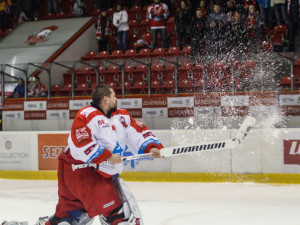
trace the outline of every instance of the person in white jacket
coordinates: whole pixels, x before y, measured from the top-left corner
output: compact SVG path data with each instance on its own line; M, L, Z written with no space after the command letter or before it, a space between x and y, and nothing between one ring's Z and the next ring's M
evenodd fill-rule
M117 42L118 50L123 50L124 54L128 48L127 46L128 34L129 29L128 22L128 13L123 8L121 4L122 3L117 3L115 7L115 11L113 15L113 24L117 29Z

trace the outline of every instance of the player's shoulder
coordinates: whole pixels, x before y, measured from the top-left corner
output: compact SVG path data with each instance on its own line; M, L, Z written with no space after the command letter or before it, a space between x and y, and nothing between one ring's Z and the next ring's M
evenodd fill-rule
M130 115L128 111L125 109L120 109L118 108L115 112L116 114L123 115Z
M85 118L89 120L90 120L96 116L102 116L106 117L105 116L101 111L96 108L92 106L86 106L79 110L79 111L76 116L78 117Z

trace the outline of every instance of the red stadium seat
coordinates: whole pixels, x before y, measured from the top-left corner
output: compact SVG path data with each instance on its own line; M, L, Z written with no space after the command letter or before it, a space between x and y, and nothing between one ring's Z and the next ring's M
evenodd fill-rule
M192 50L191 46L187 46L183 47L183 48L181 52L181 55L184 56L191 56L192 54Z
M199 92L203 86L203 65L200 63L196 63L193 69L192 75L193 83L193 87L194 91Z
M123 51L121 50L116 50L114 51L113 51L111 55L110 54L109 59L119 59L123 57Z
M142 64L138 64L137 63L136 68L133 72L132 70L133 78L133 83L141 81L143 81L147 80L148 70L147 66Z
M175 46L172 47L171 46L165 54L165 56L171 57L174 56L179 56L180 55L180 51L179 47Z
M81 59L82 61L86 61L95 60L95 58L97 55L98 54L94 51L90 51L86 53L85 56L81 57Z
M138 52L134 49L130 49L126 51L123 57L126 58L135 58L137 53Z
M62 89L59 91L61 97L62 96L71 96L72 94L72 84L66 84L68 85L64 85Z
M110 83L115 82L119 83L120 82L120 78L119 80L121 73L120 68L118 66L110 65L109 65L107 69L104 73L104 78L105 83L109 82Z
M129 32L128 34L129 36L134 34L138 34L138 26L139 22L136 20L131 20L128 22L129 28Z
M100 60L104 59L108 59L109 55L109 51L103 51L99 52L96 56L95 59Z
M153 81L151 81L151 93L160 93L160 89L162 85L161 82L162 81L155 80Z
M147 48L143 49L141 49L137 55L136 54L137 58L146 58L150 57L151 51L151 49Z
M134 84L130 89L130 93L135 94L142 94L147 93L147 86L145 81L136 81L138 82L134 82Z
M61 88L61 85L57 84L53 84L55 85L51 85L50 94L52 96L58 96L61 94L59 92Z
M76 89L75 87L75 95L78 96L86 96L87 94L88 88L88 84L84 83L79 85L78 85Z
M143 19L139 25L138 23L138 35L142 35L147 33L150 32L150 20L146 19Z
M161 57L165 56L165 52L166 53L164 48L158 48L154 49L152 53L149 55L152 57Z

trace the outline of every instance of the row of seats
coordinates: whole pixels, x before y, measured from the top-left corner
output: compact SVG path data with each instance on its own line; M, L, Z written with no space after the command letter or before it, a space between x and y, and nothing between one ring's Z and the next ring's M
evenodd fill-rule
M184 60L179 67L177 75L179 92L198 92L202 90L204 84L203 77L203 63L193 63ZM153 61L151 67L151 93L173 93L175 89L175 65L166 63L162 64L157 61ZM205 65L205 70L206 74L205 85L206 90L224 90L227 88L231 88L232 81L231 74L231 63L215 62L214 63ZM128 62L125 66L124 84L126 93L131 94L140 94L147 93L148 89L148 69L146 65L138 64L135 66ZM75 95L90 95L93 88L96 84L96 73L92 68L84 67L83 68L75 70L75 82L76 86L75 91ZM112 65L106 65L108 67L100 66L99 71L99 79L100 83L106 83L111 85L115 89L117 94L121 94L122 86L122 77L120 67ZM256 67L256 61L246 61L241 64L237 62L234 64L235 76L234 84L237 89L250 80L252 72ZM51 90L55 96L62 96L71 95L72 83L72 71L68 71L63 74L64 80L64 88L58 85L52 87Z
M141 49L138 53L135 49L131 49L127 50L124 54L122 50L116 50L111 53L111 55L109 51L102 51L98 53L94 51L87 52L81 59L83 61L90 61L108 59L117 59L138 58L143 58L160 57L164 57L185 56L189 56L193 53L192 52L191 46L186 46L180 51L179 47L175 46L171 47L166 51L164 48L157 48L152 51L152 53L150 48Z
M296 89L300 89L300 59L298 59L298 60L294 65L293 70L294 68L293 74L294 72L293 84L294 82L294 88ZM290 90L291 88L291 82L292 84L291 76L286 76L282 78L279 84L281 89L284 90Z

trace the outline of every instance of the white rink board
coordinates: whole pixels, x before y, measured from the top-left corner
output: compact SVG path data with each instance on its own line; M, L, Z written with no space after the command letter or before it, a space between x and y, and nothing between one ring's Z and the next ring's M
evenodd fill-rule
M284 140L292 140L298 143L297 148L294 147L293 156L300 157L300 128L291 128L289 129L253 129L241 145L234 149L230 149L218 151L205 151L184 156L176 156L165 159L154 160L152 159L143 159L125 163L124 166L124 171L137 172L172 172L231 173L300 173L300 163L284 164ZM69 132L58 131L54 132L4 132L0 133L0 170L38 170L38 139L37 137L39 133L47 134L56 133L67 133ZM153 130L152 132L157 136L166 147L191 144L200 142L225 140L231 138L236 134L237 130Z
M38 166L37 139L37 132L2 132L0 136L0 170L23 170L34 171L38 170Z

